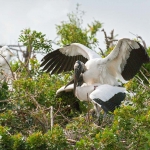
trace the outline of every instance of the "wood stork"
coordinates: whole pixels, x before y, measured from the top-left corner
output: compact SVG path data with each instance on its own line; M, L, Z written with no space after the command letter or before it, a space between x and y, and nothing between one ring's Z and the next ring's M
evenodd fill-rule
M121 87L117 87L119 84L118 80L123 81L121 82L126 82L134 77L139 70L143 63L147 63L150 62L150 58L147 53L145 49L139 42L125 38L120 39L115 47L107 57L102 58L95 52L83 45L78 43L72 43L72 44L56 50L46 55L42 60L41 67L44 66L42 70L45 70L51 74L64 72L74 70L74 79L67 85L68 87L66 90L70 90L68 85L73 83L75 95L80 99L80 93L84 92L88 93L91 100L95 103L102 106L105 112L112 111L121 103L125 96L123 91ZM98 84L98 88L91 92L90 88L94 89L95 84ZM114 104L110 105L110 103L115 103L116 98L120 99ZM82 83L86 84L85 88L81 87ZM107 98L104 101L103 97L105 93ZM79 86L76 93L76 85L79 84ZM79 88L80 90L82 92L79 92ZM102 94L102 97L99 95Z
M82 72L83 80L83 81L89 85L92 84L96 83L114 85L118 85L118 79L124 82L129 80L132 79L139 70L142 64L150 62L150 59L143 46L138 42L125 38L120 40L119 40L117 44L110 54L106 57L105 58L101 58L97 53L83 45L78 43L72 43L72 44L56 50L46 55L42 60L41 67L44 66L43 70L46 70L46 72L50 72L50 74L59 73L73 70L75 62L78 60L78 69L74 71L78 79L80 75Z
M13 56L15 55L10 51L10 50L8 46L3 46L0 50L0 80L2 80L8 78L10 76L11 76L10 68L9 64L12 57Z
M119 107L121 103L125 98L126 89L122 87L114 86L106 84L104 84L102 85L97 83L97 84L88 85L85 83L80 86L77 86L75 93L75 95L79 100L84 101L89 101L93 103L94 105L95 110L97 114L98 117L99 115L99 108L100 107L105 111L103 112L109 113L107 112L112 112L117 108ZM56 94L60 93L61 92L69 92L73 91L74 87L74 84L69 84L71 85L61 87L61 88L57 90ZM100 106L98 108L97 105Z

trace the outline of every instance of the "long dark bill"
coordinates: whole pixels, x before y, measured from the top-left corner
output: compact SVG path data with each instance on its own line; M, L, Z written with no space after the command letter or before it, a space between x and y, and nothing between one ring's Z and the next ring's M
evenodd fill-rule
M74 66L74 95L75 95L77 83L78 83L80 75L81 75L82 70L82 66L80 62L81 61L76 61L75 65Z
M75 83L74 82L74 77L64 88L64 89L71 84Z

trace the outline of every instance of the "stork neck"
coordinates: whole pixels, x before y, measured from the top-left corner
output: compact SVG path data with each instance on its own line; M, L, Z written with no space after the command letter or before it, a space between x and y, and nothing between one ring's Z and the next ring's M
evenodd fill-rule
M87 69L84 63L80 61L82 68L82 73L84 73Z

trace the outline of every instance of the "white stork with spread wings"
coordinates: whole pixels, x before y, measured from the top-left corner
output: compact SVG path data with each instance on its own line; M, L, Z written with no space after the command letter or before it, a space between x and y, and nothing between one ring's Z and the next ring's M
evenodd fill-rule
M114 86L115 89L119 84L118 79L123 82L125 82L133 78L140 69L143 63L147 63L150 62L150 58L147 53L145 49L139 42L125 38L124 39L120 39L115 47L112 51L107 57L103 58L102 58L95 52L83 45L78 43L72 43L72 44L56 50L46 55L42 60L41 68L43 66L45 67L42 69L47 71L45 72L50 72L50 74L57 73L57 74L63 72L70 71L74 69L74 78L67 86L72 83L74 83L74 91L76 95L76 85L81 86L83 82L84 84L85 82L87 86L92 86L93 89L95 83L96 84L100 84L98 87L101 85L101 91L106 91L104 90L107 88L102 89L102 85L107 84L107 86L111 86L111 88L108 87L108 95L107 101L109 101L109 99L113 98L115 94L120 93L120 89L118 89L118 92L113 92L112 96L111 94L110 94ZM82 93L85 89L82 88L82 91L80 88L80 93ZM99 104L97 100L94 100L95 102ZM103 105L102 103L99 105Z
M82 72L83 77L83 81L89 85L92 84L96 83L114 85L118 85L118 79L122 81L127 81L133 78L140 68L143 63L147 63L150 62L150 59L143 46L138 42L128 39L124 38L124 39L119 40L117 44L110 54L106 57L105 58L101 58L97 53L83 45L78 43L74 43L72 44L56 50L46 55L42 60L41 68L43 66L45 67L42 69L47 71L45 72L50 72L50 74L59 73L73 70L74 69L74 65L77 60L79 60L78 63L79 61L78 69L80 73L78 75Z

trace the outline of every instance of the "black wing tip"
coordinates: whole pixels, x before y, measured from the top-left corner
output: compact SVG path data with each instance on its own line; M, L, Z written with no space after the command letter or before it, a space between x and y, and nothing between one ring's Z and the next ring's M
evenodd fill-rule
M130 55L128 59L127 58L127 62L122 71L122 73L121 73L123 78L127 81L128 81L134 77L139 71L142 65L146 63L149 63L150 61L150 57L149 57L147 52L143 45L140 43L136 41L136 42L139 46L139 48L137 49L135 49L131 47L132 51L131 50Z
M120 92L116 94L111 98L107 101L105 102L98 98L93 99L97 104L101 105L101 107L106 113L110 112L114 112L115 109L119 107L121 103L125 98L126 94L121 92Z
M149 57L147 52L145 48L141 43L137 42L139 44L140 48L142 48L145 53L145 62L144 63L150 62L150 57Z
M64 48L59 48L49 53L45 56L42 58L41 62L40 67L43 67L43 71L50 72L50 74L58 74L64 72L73 70L73 67L76 60L79 60L83 62L83 63L87 62L88 59L83 57L82 55L69 56L64 54L61 50ZM65 46L70 46L71 44L67 45Z

